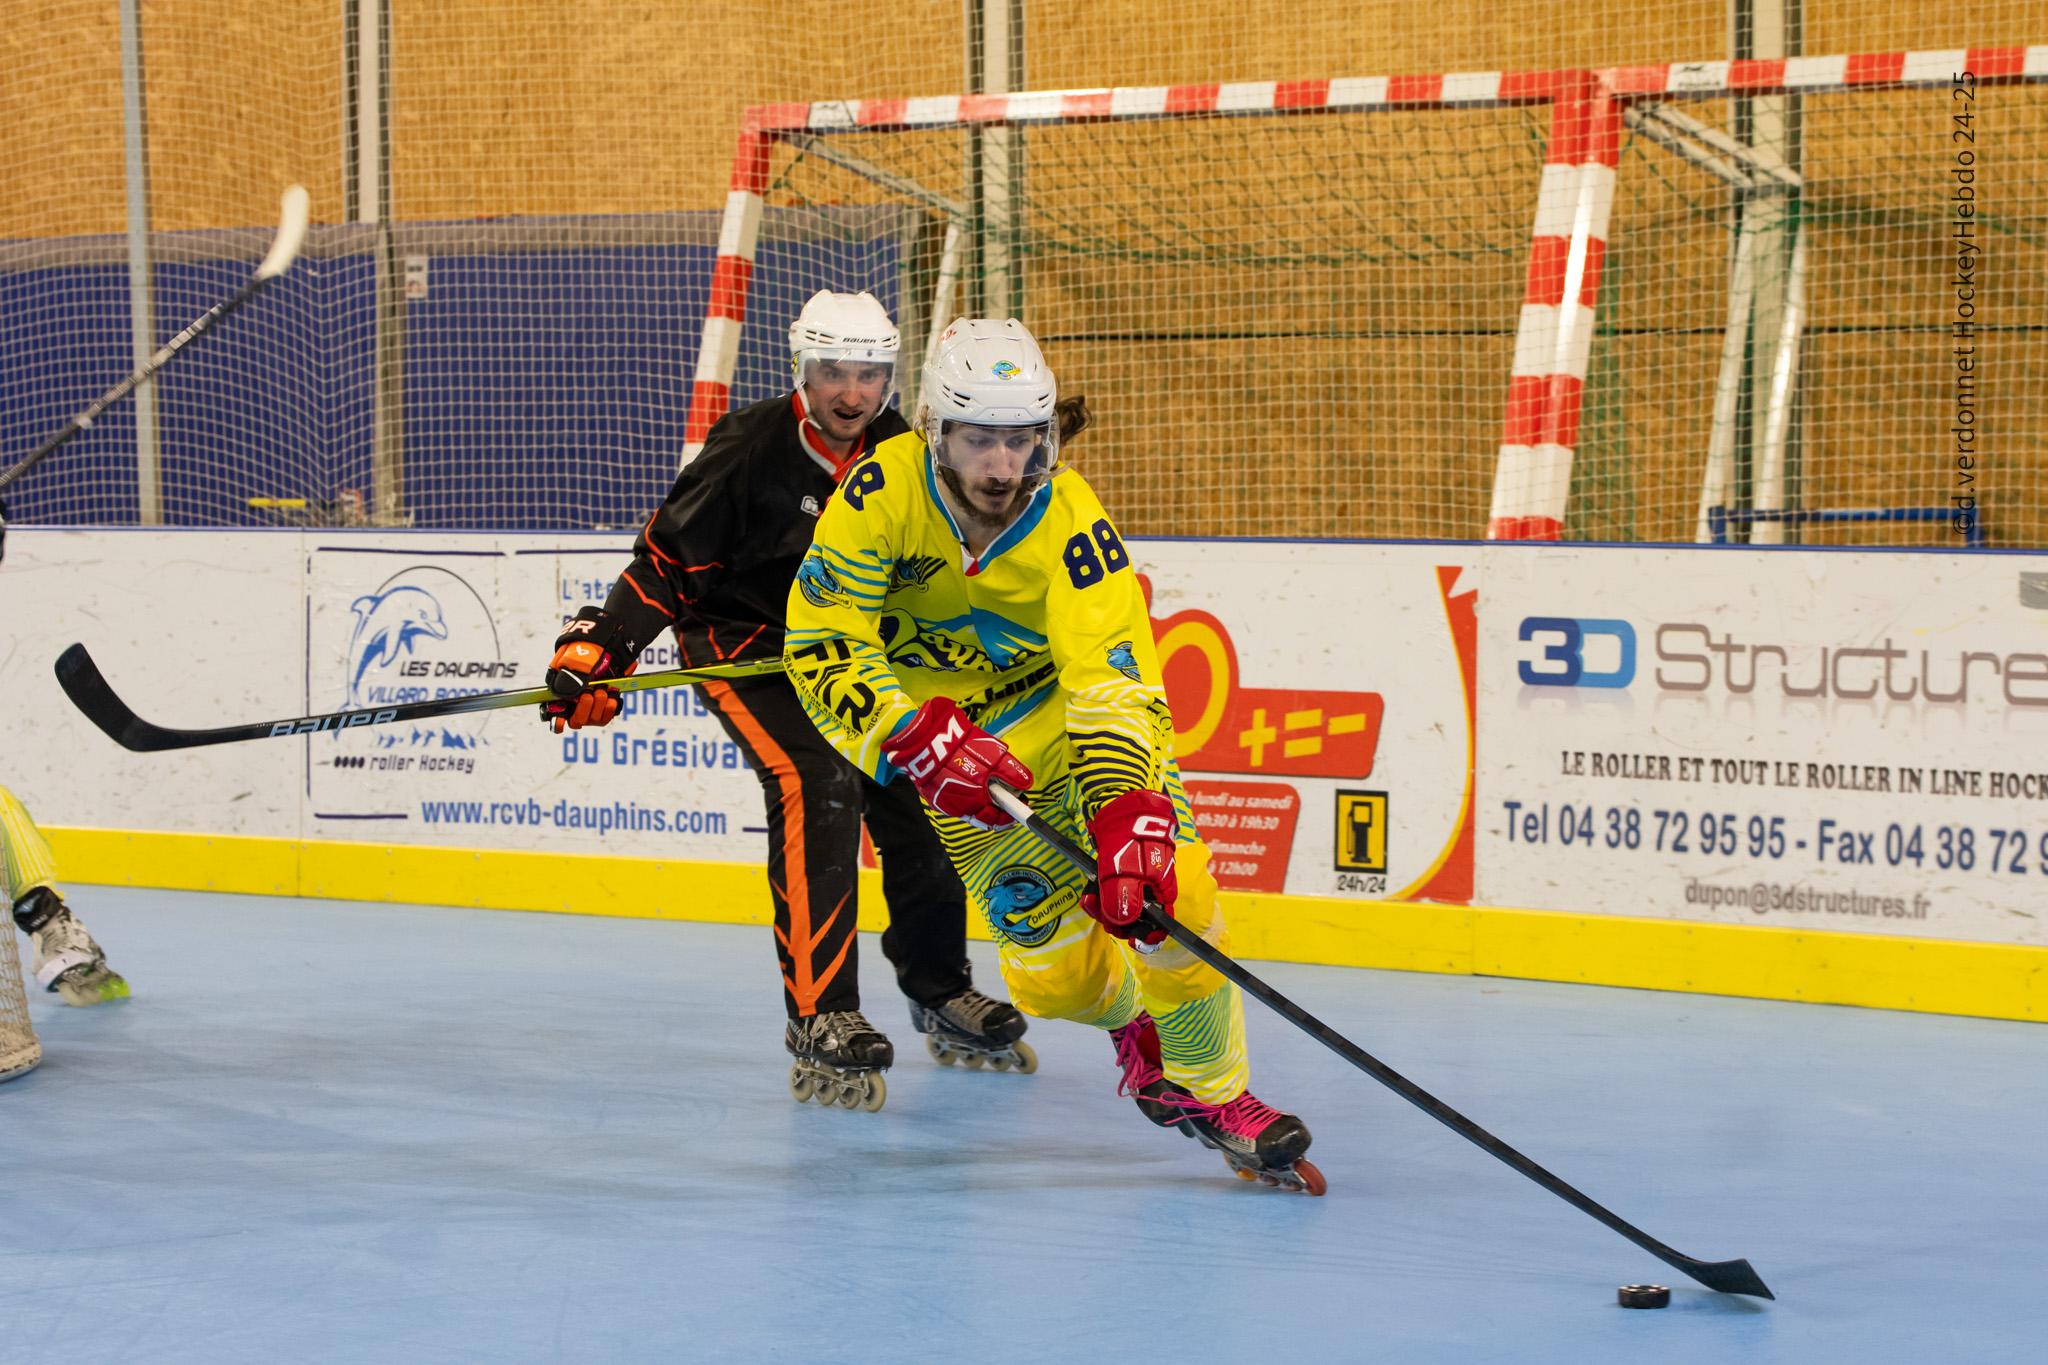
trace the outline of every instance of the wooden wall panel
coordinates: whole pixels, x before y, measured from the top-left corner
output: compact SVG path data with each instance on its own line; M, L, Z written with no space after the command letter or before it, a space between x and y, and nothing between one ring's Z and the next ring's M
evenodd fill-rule
M0 29L0 58L8 75L0 83L0 238L16 239L119 232L125 224L123 143L118 13L108 0L52 0L38 5L13 5Z
M244 0L146 0L142 12L149 115L152 227L168 231L274 223L281 189L294 182L308 186L315 222L339 222L343 211L340 156L342 143L341 5L334 0L268 0L259 6ZM118 114L120 96L117 82L111 99Z
M398 6L394 47L394 169L401 215L427 219L543 214L634 213L717 207L723 203L742 112L755 102L951 92L960 80L961 12L958 1L905 0L853 10L788 0L694 0L690 5L564 6L556 0L501 0L491 5L432 5L402 1Z

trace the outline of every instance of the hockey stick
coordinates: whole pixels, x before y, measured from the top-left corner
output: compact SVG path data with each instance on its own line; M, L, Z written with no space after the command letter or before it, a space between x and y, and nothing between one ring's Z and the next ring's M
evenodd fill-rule
M55 673L63 691L83 714L120 745L134 752L152 752L215 745L254 739L307 734L539 704L558 698L548 687L488 693L208 729L176 729L157 726L138 717L112 689L82 643L69 646L55 663ZM710 679L758 676L782 671L782 659L776 658L664 671L603 680L603 686L622 692L650 690Z
M1708 1262L1685 1256L1633 1226L1411 1082L1346 1039L1157 908L1149 898L1144 917L1203 962L1403 1098L1483 1150L1706 1287L1724 1293L1776 1298L1745 1259ZM1000 782L989 783L995 805L1028 828L1090 878L1096 873L1096 860L1064 834L1033 813L1016 792Z
M291 266L302 246L308 229L310 206L306 189L293 184L282 195L280 227L269 250L252 275L236 292L197 318L132 373L87 406L13 468L0 475L0 493L11 486L126 395L161 370L176 354L250 299Z

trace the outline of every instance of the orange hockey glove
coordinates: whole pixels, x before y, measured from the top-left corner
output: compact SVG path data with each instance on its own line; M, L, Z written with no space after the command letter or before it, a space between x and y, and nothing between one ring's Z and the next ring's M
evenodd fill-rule
M544 679L557 698L540 704L541 717L556 731L609 724L621 708L618 690L600 685L600 680L628 676L636 669L641 646L626 638L622 624L599 607L585 606L564 625Z

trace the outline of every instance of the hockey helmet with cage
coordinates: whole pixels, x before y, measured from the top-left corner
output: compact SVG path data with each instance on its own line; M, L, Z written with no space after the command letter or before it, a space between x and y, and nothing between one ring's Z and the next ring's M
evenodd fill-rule
M1035 339L1020 321L1013 319L958 319L941 334L923 369L918 427L936 463L955 469L948 457L946 437L955 426L1039 429L1039 442L1021 477L1029 488L1043 483L1058 468L1057 389L1055 378Z

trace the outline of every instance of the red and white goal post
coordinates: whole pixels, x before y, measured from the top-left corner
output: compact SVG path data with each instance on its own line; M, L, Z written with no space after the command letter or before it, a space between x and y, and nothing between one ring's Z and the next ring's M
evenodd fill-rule
M1970 183L1976 230L2000 243L1999 279L2041 278L2048 227L2048 46L1563 70L1373 77L762 105L749 110L739 137L688 416L690 451L733 400L787 376L783 316L755 316L823 287L877 289L918 347L956 312L1015 312L1041 337L1065 386L1088 392L1102 417L1083 458L1133 531L1525 539L1896 539L1948 514L1954 461L1936 448L1952 424L1957 186ZM1981 398L2000 543L2048 544L2048 447L2048 399L2021 391ZM2042 289L1988 285L1973 313L2031 371L2048 313ZM914 230L871 252L856 238L887 204ZM902 365L906 404L914 402L917 351Z

